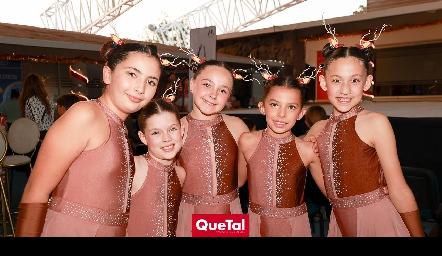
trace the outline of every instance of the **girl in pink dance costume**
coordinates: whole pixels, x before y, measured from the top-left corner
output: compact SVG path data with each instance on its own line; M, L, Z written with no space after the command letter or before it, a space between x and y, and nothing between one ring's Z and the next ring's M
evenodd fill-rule
M100 52L105 61L103 69L103 80L105 87L102 94L98 99L78 102L62 115L50 128L41 147L34 167L25 188L19 207L16 236L125 236L128 219L134 163L132 151L124 122L128 115L139 110L151 100L155 93L161 73L161 64L155 47L137 43L127 43L113 35L111 40L103 45Z
M178 220L177 236L192 236L192 214L242 214L238 192L238 188L244 184L247 178L246 165L238 165L238 153L237 142L240 135L244 132L249 131L245 123L238 117L219 113L224 107L232 92L234 77L231 69L223 61L209 60L198 65L190 82L190 91L193 95L193 109L189 114L181 119L184 130L184 143L178 159L179 163L186 171L186 179L184 185Z
M135 236L140 237L144 236L153 237L175 237L177 224L178 211L182 195L182 187L186 174L182 167L176 165L176 156L182 146L182 142L183 130L180 123L180 117L177 107L172 103L166 102L166 99L152 99L148 105L140 110L138 117L138 122L140 129L138 132L139 139L148 147L148 153L134 157L135 163L135 173L132 188L131 206L127 231L127 236L131 237Z
M325 27L333 37L323 48L322 53L325 58L324 73L319 78L321 88L327 92L328 98L333 107L333 111L328 120L323 120L315 123L304 139L312 139L311 135L317 135L317 145L323 169L327 196L331 202L332 206L328 236L365 237L408 236L425 236L420 219L418 208L413 194L405 181L397 154L395 136L388 118L384 115L364 109L359 104L362 100L363 93L371 87L373 79L372 75L368 73L369 65L372 61L374 48L373 41L377 39L385 27L385 24L380 33L371 40L363 38L358 46L345 47L339 44L331 29ZM384 190L384 180L388 186L388 196Z
M313 177L325 194L319 157L312 149L313 143L305 141L294 136L291 130L295 123L303 117L306 110L303 106L305 102L305 88L303 84L305 80L282 76L274 78L265 85L263 93L263 101L258 104L261 114L265 115L267 124L265 129L242 134L239 141L240 162L247 162L248 170L248 183L250 204L248 212L250 216L249 233L251 237L312 237L306 204L304 200L304 191L307 172L309 168Z

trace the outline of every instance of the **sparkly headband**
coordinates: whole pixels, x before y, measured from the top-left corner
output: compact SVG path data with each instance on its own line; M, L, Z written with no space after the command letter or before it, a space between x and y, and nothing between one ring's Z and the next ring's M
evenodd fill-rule
M180 48L181 50L185 52L189 55L191 59L190 63L187 64L192 71L196 71L206 60L205 56L201 59L196 55L192 49L188 50L186 50L182 48ZM231 71L234 78L234 79L246 81L250 81L255 80L259 82L259 81L254 78L249 78L250 75L248 74L245 76L243 76L237 72L243 72L248 73L248 71L244 69L232 69Z
M112 44L113 48L116 48L121 45L125 43L126 43L127 39L120 39L117 35L113 34L111 34Z
M279 70L277 74L272 74L271 70L270 72L270 68L267 64L263 64L259 61L256 61L255 58L251 57L251 55L249 55L249 57L252 61L255 66L261 74L264 79L268 82L269 81L271 81L277 77L279 72Z
M308 84L311 80L311 79L315 79L315 78L319 72L322 68L320 65L318 69L315 68L312 73L312 75L308 76L304 75L306 71L310 69L311 68L310 66L306 69L296 78L301 86L304 86Z
M170 87L166 89L162 96L162 99L170 103L174 101L175 99L176 92L178 87L179 87L178 83L180 79L178 78Z
M111 33L112 44L111 44L114 49L118 48L117 47L122 45L126 43L127 39L122 39L117 36L118 35L112 34ZM157 55L160 60L160 61L163 66L167 66L171 64L165 61L167 61L167 60L162 58L162 55L158 54L157 51L157 47L154 45L147 45L150 49L152 54Z
M206 58L204 57L201 59L196 55L192 49L187 50L180 47L180 51L181 50L189 55L191 59L192 60L188 63L184 61L183 62L187 64L190 69L195 72L201 65L203 63L206 61Z
M374 43L374 41L378 40L381 34L385 29L388 26L392 26L384 23L381 29L377 35L377 28L373 34L373 39L368 39L367 36L371 34L370 29L369 32L362 36L362 37L359 42L356 46L361 50L365 52L366 51L370 48L370 47L374 49L375 48ZM327 33L332 35L332 38L329 38L328 40L330 44L331 49L334 50L340 47L344 47L344 45L343 44L339 44L337 39L335 35L335 28L331 29L330 25L325 23L324 17L323 19L323 24L327 32ZM370 64L374 67L374 63L370 60Z

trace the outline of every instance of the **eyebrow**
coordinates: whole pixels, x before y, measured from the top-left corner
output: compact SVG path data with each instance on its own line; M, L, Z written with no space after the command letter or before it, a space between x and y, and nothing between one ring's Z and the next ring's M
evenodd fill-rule
M124 67L124 69L130 69L140 74L142 74L142 72L138 69L134 67L128 66L129 67ZM158 78L154 76L148 76L148 78L153 79L159 81L159 78Z
M278 103L281 103L281 101L273 98L269 98L269 101L274 101ZM291 105L298 105L298 103L294 102L289 102L286 104Z

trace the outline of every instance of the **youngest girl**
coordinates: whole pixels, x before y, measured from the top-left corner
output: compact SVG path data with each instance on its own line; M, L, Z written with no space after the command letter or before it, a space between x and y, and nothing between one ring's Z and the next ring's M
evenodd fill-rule
M131 206L127 231L127 236L131 237L135 236L162 237L175 237L177 224L178 211L182 194L182 187L185 177L185 172L183 168L175 165L176 159L176 155L180 150L182 146L182 142L183 130L180 124L180 119L178 109L171 103L169 103L162 99L153 99L145 107L141 109L138 118L138 124L140 128L138 135L140 139L148 148L148 153L134 157L135 163L135 174L133 180L132 189Z

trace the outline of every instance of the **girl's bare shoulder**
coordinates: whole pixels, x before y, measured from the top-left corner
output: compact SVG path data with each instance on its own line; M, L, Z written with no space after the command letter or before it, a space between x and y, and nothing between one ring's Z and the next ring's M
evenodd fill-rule
M382 126L388 125L390 124L389 120L387 116L381 113L367 110L363 110L362 112L358 114L358 116L356 120L357 124L361 124L366 127L370 127L375 128Z

